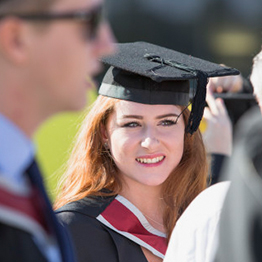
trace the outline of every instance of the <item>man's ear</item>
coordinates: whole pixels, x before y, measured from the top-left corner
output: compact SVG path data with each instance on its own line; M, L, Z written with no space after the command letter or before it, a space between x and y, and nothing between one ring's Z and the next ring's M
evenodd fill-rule
M4 18L0 23L0 49L2 57L6 60L12 63L19 64L23 63L25 61L26 57L26 50L25 46L26 41L25 40L27 34L25 26L26 27L25 23L21 20L16 18L11 17L9 18Z

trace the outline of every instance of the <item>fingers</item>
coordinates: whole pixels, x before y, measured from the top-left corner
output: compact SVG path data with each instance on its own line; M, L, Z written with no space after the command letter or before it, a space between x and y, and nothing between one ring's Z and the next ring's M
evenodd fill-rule
M228 114L226 107L223 100L224 99L218 98L215 99L215 98L212 92L212 91L208 85L207 90L206 101L208 105L210 112L213 116L224 116Z
M226 92L238 92L242 90L243 86L243 79L241 75L236 75L238 76L229 76L219 77L209 78L209 82L208 85L212 91L213 92L219 93Z
M207 90L206 101L210 110L213 115L219 115L220 111L219 112L220 108L220 105L217 105L216 99L214 97L211 89L208 85Z
M206 106L204 110L203 117L204 119L208 120L212 119L213 116L212 113L211 113L209 108L207 107Z
M225 105L223 99L219 98L217 98L216 101L216 105L218 109L218 111L219 111L221 115L227 115L228 113Z
M215 99L209 86L207 91L207 95L206 100L209 107L206 107L204 110L203 119L205 120L206 128L202 134L204 143L206 147L208 153L217 153L221 154L230 155L232 150L232 124L228 115L227 110L224 103L222 99L220 98Z
M212 78L209 78L209 82L208 85L209 89L213 92L220 93L224 91L227 91L226 79L223 79L223 81L222 81L222 77L216 77Z
M234 79L230 77L214 77L216 78L211 78L211 84L213 92L221 93L224 92L228 92L231 88L232 85L234 81Z

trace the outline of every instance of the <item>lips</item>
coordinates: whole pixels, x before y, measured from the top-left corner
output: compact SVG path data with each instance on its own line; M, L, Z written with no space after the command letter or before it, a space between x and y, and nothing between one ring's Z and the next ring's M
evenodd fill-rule
M165 157L163 156L157 156L159 157L149 158L136 158L136 161L140 163L147 164L153 164L161 162Z

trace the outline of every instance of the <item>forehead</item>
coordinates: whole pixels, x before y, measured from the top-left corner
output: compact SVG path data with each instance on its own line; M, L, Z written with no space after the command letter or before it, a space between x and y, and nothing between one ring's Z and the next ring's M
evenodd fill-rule
M142 115L140 116L146 115L155 116L165 114L178 114L182 111L180 106L172 105L153 105L138 103L124 100L120 100L115 106L114 112L115 112L117 116L128 115L134 114L137 115Z

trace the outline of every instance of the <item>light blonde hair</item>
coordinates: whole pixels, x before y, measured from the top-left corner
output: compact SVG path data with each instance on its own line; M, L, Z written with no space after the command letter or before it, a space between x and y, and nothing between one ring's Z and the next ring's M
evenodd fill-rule
M119 100L102 96L98 96L91 110L87 115L83 122L65 172L62 184L62 189L55 202L54 207L56 209L61 207L67 203L81 199L89 195L115 195L119 193L122 187L121 182L117 175L117 168L109 153L103 144L101 125L106 125L108 118L113 111L115 105ZM169 239L172 230L177 220L189 204L206 186L208 167L205 150L200 132L196 131L193 135L185 134L184 139L184 150L182 158L179 164L163 184L162 196L165 204L164 223ZM187 108L182 115L186 124L190 113ZM103 189L108 189L108 191L100 191Z

